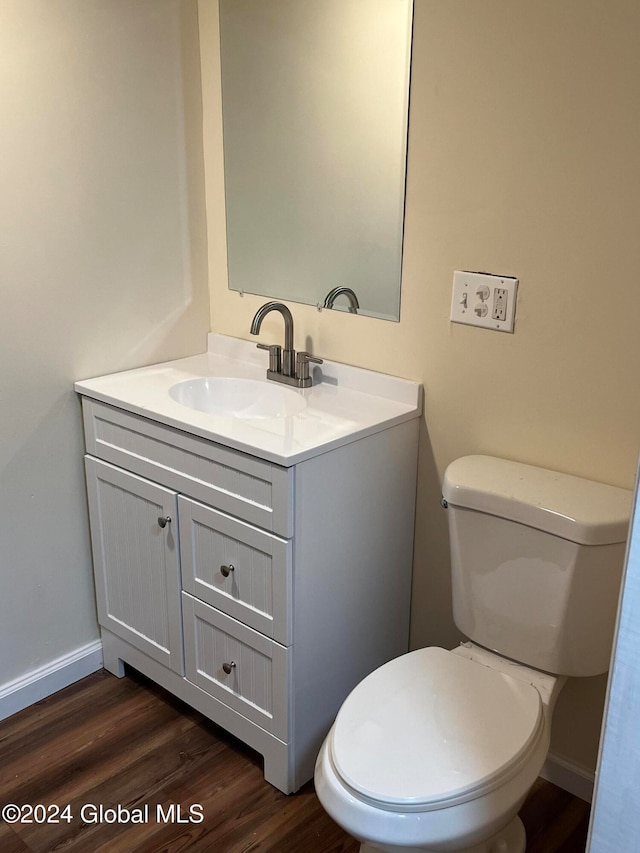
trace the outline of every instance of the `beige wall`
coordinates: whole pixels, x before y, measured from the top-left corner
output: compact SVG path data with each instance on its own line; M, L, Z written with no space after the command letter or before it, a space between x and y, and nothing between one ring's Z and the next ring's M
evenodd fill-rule
M422 429L414 576L412 644L453 643L457 637L451 618L446 520L438 504L441 477L447 464L458 455L481 452L511 458L631 488L640 445L640 347L635 323L640 307L639 289L633 277L638 266L638 200L640 196L640 53L637 49L640 7L636 0L593 3L550 0L415 0L415 14L401 322L397 324L294 306L297 348L311 344L318 355L420 380L425 386L425 415ZM212 330L247 338L251 317L263 299L228 292L226 285L216 10L216 0L199 0L200 15ZM519 277L520 285L514 336L451 324L448 320L453 269L485 270ZM595 765L604 680L591 679L567 684L557 710L552 748L555 753L588 769ZM277 318L264 331L281 336Z
M1 0L0 11L0 412L0 698L33 672L90 644L97 634L82 459L84 451L79 404L73 389L73 380L204 349L209 320L204 206L197 9L195 0Z

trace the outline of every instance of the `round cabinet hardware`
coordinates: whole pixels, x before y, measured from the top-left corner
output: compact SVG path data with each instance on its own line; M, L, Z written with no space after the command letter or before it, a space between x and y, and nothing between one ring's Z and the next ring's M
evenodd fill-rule
M229 675L236 666L236 664L233 660L229 663L224 663L223 665L223 669L226 674Z
M234 572L235 568L233 564L230 563L229 565L221 565L220 567L220 571L221 573L225 578L228 577L231 572Z
M163 529L167 526L167 524L171 522L171 520L172 520L170 516L165 516L167 517L158 517L157 522L159 527Z

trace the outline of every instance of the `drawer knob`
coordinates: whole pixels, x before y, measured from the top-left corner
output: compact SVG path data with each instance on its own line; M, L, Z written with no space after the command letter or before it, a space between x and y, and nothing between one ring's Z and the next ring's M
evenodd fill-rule
M232 563L228 565L221 565L220 567L220 571L221 573L225 578L228 577L231 572L235 571L235 567Z
M236 666L236 664L233 660L229 663L224 663L223 665L223 669L226 674L229 675Z
M159 527L163 529L165 528L167 524L171 522L171 520L172 520L170 516L165 516L167 517L158 517L157 522Z

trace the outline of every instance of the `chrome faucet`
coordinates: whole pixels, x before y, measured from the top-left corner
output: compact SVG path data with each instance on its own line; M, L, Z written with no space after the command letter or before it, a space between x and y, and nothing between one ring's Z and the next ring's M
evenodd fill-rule
M324 307L329 309L333 308L336 298L341 295L345 295L348 299L349 305L348 311L351 313L356 314L360 306L355 292L351 288L344 286L339 286L332 289L325 298L324 303Z
M251 335L258 335L265 316L272 311L276 311L282 314L285 326L284 350L280 345L257 344L257 348L269 351L269 367L267 371L267 379L291 385L300 388L311 387L312 379L309 373L309 362L322 364L323 360L313 356L307 352L296 353L294 349L294 338L293 317L288 307L281 303L273 301L265 304L258 309L252 321L250 331Z

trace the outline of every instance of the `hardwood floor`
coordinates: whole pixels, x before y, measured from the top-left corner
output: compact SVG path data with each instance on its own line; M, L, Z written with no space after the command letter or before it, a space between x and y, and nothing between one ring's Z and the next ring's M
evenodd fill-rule
M261 757L194 711L129 669L127 678L117 679L103 670L0 723L0 804L70 806L59 823L0 823L0 852L5 853L49 853L53 851L132 853L188 851L192 853L357 853L358 845L323 812L310 783L295 795L286 797L262 780ZM520 812L528 834L527 853L578 853L584 851L590 806L547 782L539 779ZM119 805L132 811L131 818L145 819L144 804L149 805L148 822L93 822L100 817L96 807L115 808ZM159 805L168 818L171 804L180 807L181 822L164 822L156 810ZM189 822L189 808L198 805L191 816L200 822ZM117 813L106 813L105 818L115 818Z

